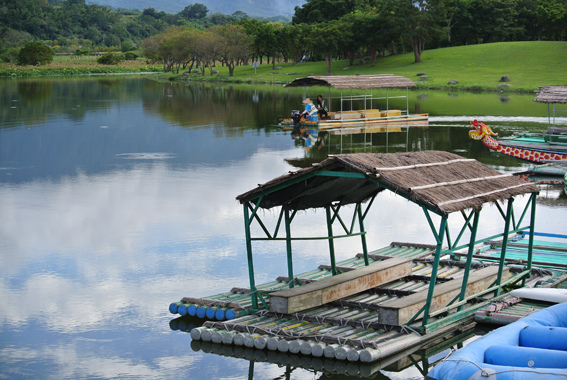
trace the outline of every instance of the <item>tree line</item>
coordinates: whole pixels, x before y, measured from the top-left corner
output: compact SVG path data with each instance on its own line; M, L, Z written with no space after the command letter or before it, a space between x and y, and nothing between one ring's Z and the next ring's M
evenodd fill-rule
M237 41L239 56L233 62L247 62L252 59L258 59L261 63L265 56L275 69L276 60L297 62L301 57L327 61L328 73L334 58L346 58L352 66L356 57L366 57L374 67L377 57L412 51L416 62L420 62L422 52L426 49L483 43L534 40L564 40L567 35L567 0L308 0L302 7L296 7L291 25L274 22L266 23L251 19L233 21L231 29L209 29L202 32L181 28L170 29L145 41L144 46L148 55L157 60L163 60L166 71L200 65L203 75L205 66L211 68L215 61L224 61L233 55L216 47L218 31L223 30L229 40ZM229 68L231 77L234 69L231 63Z
M213 63L220 61L228 65L231 75L236 65L256 58L262 63L265 58L275 67L276 60L297 62L301 57L327 61L330 73L332 59L347 58L353 65L355 57L366 57L374 66L377 57L411 51L418 63L424 49L494 42L554 40L564 41L567 36L567 0L307 0L303 6L296 7L291 23L253 19L239 11L232 15L210 14L205 5L197 3L189 5L179 13L173 15L150 8L143 11L113 10L99 5L87 5L84 0L0 0L0 55L2 49L30 38L44 40L50 46L72 45L77 49L82 46L111 46L136 45L141 43L148 58L163 62L166 71L198 67L204 75L205 66L212 70Z
M0 0L0 54L9 48L19 48L31 41L42 41L50 47L55 47L58 52L67 52L72 53L77 49L87 50L117 48L124 44L138 45L142 40L160 33L173 26L203 30L216 25L222 25L251 18L240 10L230 15L209 12L206 6L198 3L189 5L178 14L170 14L150 8L139 10L114 9L94 4L88 4L83 0Z

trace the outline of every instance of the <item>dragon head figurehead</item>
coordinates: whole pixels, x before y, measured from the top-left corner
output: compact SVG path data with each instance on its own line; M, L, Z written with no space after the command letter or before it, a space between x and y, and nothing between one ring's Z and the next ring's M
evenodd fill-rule
M491 128L475 119L475 120L471 121L471 129L469 132L469 136L471 139L478 140L482 140L487 136L496 136L499 134L492 131Z

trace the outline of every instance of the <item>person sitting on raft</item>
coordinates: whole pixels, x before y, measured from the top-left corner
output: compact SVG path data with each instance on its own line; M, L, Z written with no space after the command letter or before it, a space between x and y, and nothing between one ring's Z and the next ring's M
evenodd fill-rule
M302 117L303 117L311 121L318 121L318 118L317 109L310 98L306 98L302 103L305 104L305 109L302 113Z
M318 95L316 102L316 105L318 116L320 119L324 120L328 118L328 110L325 101L322 97L322 95Z

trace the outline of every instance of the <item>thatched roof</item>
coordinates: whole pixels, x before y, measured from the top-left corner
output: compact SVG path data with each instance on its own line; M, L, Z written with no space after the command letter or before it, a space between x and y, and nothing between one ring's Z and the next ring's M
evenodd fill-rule
M567 103L567 86L544 86L539 88L539 93L533 101L544 103Z
M260 207L268 209L272 207L287 205L293 209L303 209L324 207L335 202L347 204L365 201L382 190L389 189L415 202L441 214L446 214L465 209L479 209L484 203L502 200L521 194L538 192L536 185L507 174L502 174L473 159L466 159L452 153L437 151L424 151L420 152L379 154L347 154L331 156L319 164L280 176L236 198L242 203L248 201L255 203L263 196Z
M285 87L321 86L330 86L339 89L360 89L397 88L415 87L416 85L413 81L405 77L391 74L383 74L381 75L362 75L340 76L311 76L304 78L298 78L291 82L285 85Z

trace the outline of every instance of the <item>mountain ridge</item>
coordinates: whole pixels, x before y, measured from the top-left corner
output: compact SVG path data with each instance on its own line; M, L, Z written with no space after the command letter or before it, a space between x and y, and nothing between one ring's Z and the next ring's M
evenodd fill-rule
M157 11L163 11L167 13L175 14L180 12L187 6L196 3L204 4L209 11L208 15L215 13L232 14L237 11L241 11L251 16L271 17L276 16L284 16L291 17L294 13L295 6L300 6L304 4L306 0L274 0L270 1L260 0L204 0L200 1L184 0L172 0L165 2L159 2L155 0L88 0L87 3L108 6L115 8L134 9L143 10L147 8L153 8Z

